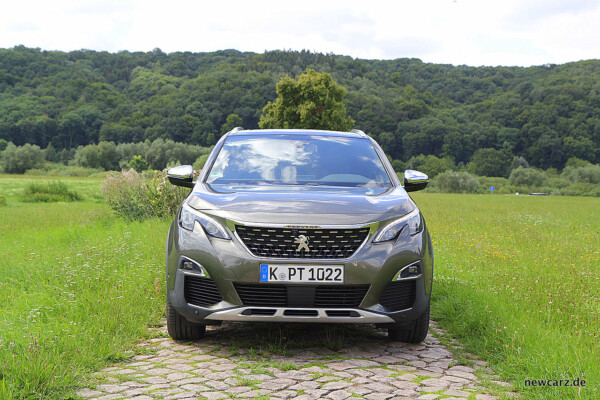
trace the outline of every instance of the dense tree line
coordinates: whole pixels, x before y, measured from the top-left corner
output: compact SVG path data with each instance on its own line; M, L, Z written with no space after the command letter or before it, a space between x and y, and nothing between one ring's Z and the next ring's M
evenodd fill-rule
M472 67L422 63L419 59L369 60L303 51L275 51L258 54L228 50L209 53L178 52L167 54L161 51L108 53L82 50L70 52L46 51L19 46L11 49L0 49L0 138L19 146L27 143L45 148L51 145L58 153L101 142L128 143L166 139L203 146L213 145L222 133L237 125L257 129L264 105L276 100L276 83L286 76L296 78L308 69L328 73L346 89L345 106L355 126L375 137L391 157L404 163L423 155L448 160L459 166L472 162L473 173L508 177L511 162L516 155L535 167L562 169L571 157L600 164L600 61L583 61L567 64L530 67ZM487 164L484 171L474 167Z
M139 171L150 169L159 170L172 166L196 163L201 156L206 156L200 163L204 163L212 148L174 142L169 139L165 140L159 138L153 141L147 140L143 142L131 143L118 143L103 141L97 144L89 144L85 146L80 146L76 149L63 149L58 151L50 144L45 150L36 145L26 144L22 146L17 146L9 142L4 149L0 140L0 170L9 173L23 173L27 171L45 174L51 170L65 170L66 165L73 167L81 167L91 172L115 170L134 168ZM76 174L86 172L79 169L70 171Z

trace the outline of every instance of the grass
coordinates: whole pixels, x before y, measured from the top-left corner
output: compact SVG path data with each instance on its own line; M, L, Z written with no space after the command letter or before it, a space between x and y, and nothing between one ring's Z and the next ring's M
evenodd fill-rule
M56 177L29 175L0 174L0 197L5 197L8 205L20 202L23 194L27 187L32 184L47 184L48 182L57 181ZM74 177L60 177L60 181L67 185L69 189L74 191L81 195L83 199L98 202L105 202L100 192L100 185L104 178Z
M157 220L133 223L127 223L115 217L106 205L93 200L54 204L14 202L19 190L9 190L8 206L0 208L0 363L0 399L68 399L93 371L119 360L133 356L133 343L147 334L147 325L160 321L164 307L164 243L168 222ZM0 185L3 189L11 184L22 188L29 180L2 176ZM97 184L92 180L80 183L82 188Z
M81 195L77 192L69 189L65 183L61 181L53 181L44 183L32 182L27 185L21 197L21 201L26 202L56 202L63 201L65 202L78 201L82 199Z
M432 311L434 318L469 350L489 361L496 372L513 383L526 399L578 398L585 399L600 398L600 244L600 200L592 198L477 195L453 195L417 193L414 197L425 215L433 238L435 254L435 276ZM566 387L556 388L524 387L524 379L577 379L586 379L587 386L581 390Z

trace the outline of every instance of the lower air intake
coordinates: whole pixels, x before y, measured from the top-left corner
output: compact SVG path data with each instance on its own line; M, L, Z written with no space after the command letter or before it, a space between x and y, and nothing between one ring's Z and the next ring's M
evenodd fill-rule
M191 276L184 276L184 296L187 303L198 306L209 306L218 303L222 301L222 297L215 283L211 278Z
M406 281L395 281L388 283L380 299L380 304L385 307L389 311L397 311L412 308L416 297L416 280L408 280Z

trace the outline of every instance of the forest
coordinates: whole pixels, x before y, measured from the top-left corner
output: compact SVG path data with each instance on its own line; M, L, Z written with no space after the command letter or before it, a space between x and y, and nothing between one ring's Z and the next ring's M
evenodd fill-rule
M277 99L276 85L284 76L297 77L309 69L328 73L346 89L345 106L356 127L377 139L390 157L403 163L421 156L434 156L460 167L478 158L507 166L489 176L509 176L511 163L516 157L537 168L562 170L572 157L600 164L600 60L590 60L565 64L524 67L474 67L424 63L418 59L370 60L304 51L271 51L261 54L228 50L206 53L178 52L168 54L158 49L148 52L49 51L18 46L10 49L0 49L0 142L21 146L27 143L73 155L78 147L105 141L117 144L164 140L209 147L225 132L235 126L257 128L264 106Z

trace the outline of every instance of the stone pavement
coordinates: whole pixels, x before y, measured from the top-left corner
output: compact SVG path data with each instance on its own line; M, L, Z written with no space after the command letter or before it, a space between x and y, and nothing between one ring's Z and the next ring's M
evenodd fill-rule
M138 344L138 354L130 362L107 368L94 376L97 384L76 393L83 398L100 400L133 399L140 400L205 399L320 399L340 400L355 396L371 400L406 399L465 399L488 400L497 399L478 386L478 380L472 367L457 365L450 352L431 333L422 345L410 345L388 341L385 331L376 329L372 326L347 326L332 328L317 324L310 325L298 324L282 328L275 324L256 324L224 323L218 327L209 327L205 339L192 343L177 343L168 338L165 325L155 329L157 338ZM496 387L504 387L504 393L512 394L509 384L494 380ZM472 364L486 374L491 372L481 360ZM438 336L445 334L432 323L432 328Z

